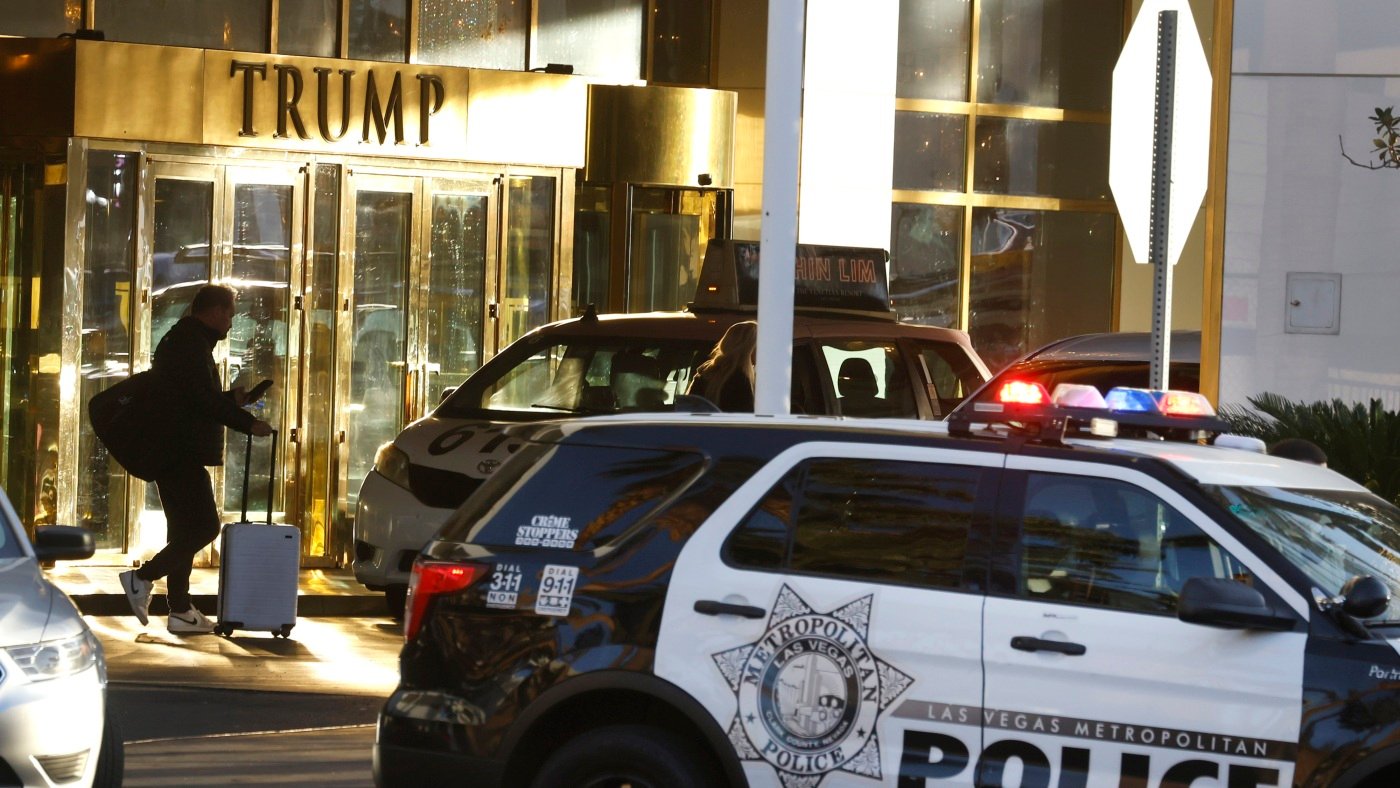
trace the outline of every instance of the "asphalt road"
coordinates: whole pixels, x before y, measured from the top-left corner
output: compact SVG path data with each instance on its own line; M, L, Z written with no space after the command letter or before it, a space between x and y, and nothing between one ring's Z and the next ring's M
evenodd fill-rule
M290 640L240 633L231 638L170 635L155 619L144 629L129 617L88 619L102 641L108 662L110 699L126 743L125 786L271 785L371 787L370 764L376 714L397 680L397 654L402 641L398 626L387 619L341 618L300 620Z

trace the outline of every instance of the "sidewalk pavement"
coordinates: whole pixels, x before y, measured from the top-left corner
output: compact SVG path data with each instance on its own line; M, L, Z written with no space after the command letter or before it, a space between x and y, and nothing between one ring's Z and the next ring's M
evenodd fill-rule
M299 574L298 617L388 616L383 593L368 590L357 582L349 569L302 569ZM47 570L47 577L70 596L83 614L97 616L121 616L130 614L130 608L118 578L119 573L130 567L61 563ZM195 568L191 576L191 592L195 606L211 615L217 608L218 568ZM157 582L150 609L151 616L167 614L163 580Z

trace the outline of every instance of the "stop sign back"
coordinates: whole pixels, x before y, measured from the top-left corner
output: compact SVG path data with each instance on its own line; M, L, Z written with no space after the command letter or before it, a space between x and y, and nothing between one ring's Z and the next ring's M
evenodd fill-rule
M1109 181L1130 246L1138 263L1151 263L1149 252L1155 115L1158 12L1177 11L1176 70L1172 120L1171 181L1165 263L1176 264L1204 196L1207 182L1212 83L1210 71L1187 0L1144 0L1113 73Z

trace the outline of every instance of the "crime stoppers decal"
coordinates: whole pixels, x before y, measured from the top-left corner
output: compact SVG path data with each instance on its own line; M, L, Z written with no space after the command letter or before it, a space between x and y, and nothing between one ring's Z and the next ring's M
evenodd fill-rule
M839 770L880 780L880 750L875 726L881 713L911 685L913 679L875 656L867 645L873 595L868 595L826 614L815 611L785 584L777 596L764 634L756 642L711 656L736 696L738 711L727 733L740 759L765 761L775 768L784 788L816 788L827 773Z

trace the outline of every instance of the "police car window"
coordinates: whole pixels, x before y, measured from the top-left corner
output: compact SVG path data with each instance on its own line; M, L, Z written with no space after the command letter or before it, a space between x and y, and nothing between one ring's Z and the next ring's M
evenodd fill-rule
M898 417L917 418L918 414L906 369L897 346L860 340L822 342L820 349L836 397L837 411L841 415L861 417Z
M843 458L811 460L796 468L760 502L731 537L727 547L730 562L762 569L786 568L794 572L941 588L959 587L978 483L982 472L979 468L925 463Z
M592 550L617 540L693 482L703 468L703 457L691 452L588 445L562 444L543 450L532 468L519 476L519 480L495 502L495 508L482 519L466 522L455 515L443 531L444 538L462 539L485 546L575 550ZM512 462L512 473L519 467Z
M1177 597L1187 578L1198 576L1249 580L1243 567L1191 521L1148 492L1117 480L1033 473L1028 477L1022 523L1021 554L1021 592L1027 599L1099 606L1128 611L1175 615Z
M1368 492L1245 487L1210 487L1206 490L1223 504L1233 516L1267 541L1322 589L1330 593L1338 593L1345 582L1356 575L1372 575L1391 588L1392 598L1400 596L1400 509Z

